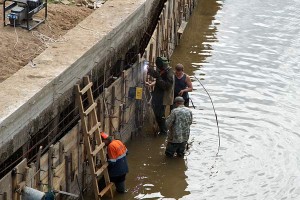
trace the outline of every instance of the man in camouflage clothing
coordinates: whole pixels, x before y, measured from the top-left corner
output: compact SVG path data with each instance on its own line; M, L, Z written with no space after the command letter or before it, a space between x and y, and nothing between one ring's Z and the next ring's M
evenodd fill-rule
M173 157L176 151L178 157L180 157L184 156L184 153L188 139L189 139L190 131L190 126L192 123L192 117L193 119L192 113L190 109L184 106L184 104L185 100L180 96L179 96L174 99L174 101L176 108L171 111L171 113L166 120L166 124L169 129L169 131L167 141L168 141L165 153L167 157Z

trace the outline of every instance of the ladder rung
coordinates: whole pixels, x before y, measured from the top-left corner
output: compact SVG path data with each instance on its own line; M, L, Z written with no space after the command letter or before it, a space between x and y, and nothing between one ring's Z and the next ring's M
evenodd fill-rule
M114 185L111 181L99 194L100 197L103 197L106 192L111 189L111 187Z
M90 136L100 127L101 123L99 122L97 122L96 125L95 125L89 130L87 134ZM100 134L100 133L99 132L99 134Z
M95 150L91 152L91 155L94 156L105 146L105 144L103 141L101 144L96 146Z
M82 95L84 94L92 87L93 83L91 82L87 85L81 90L78 92Z
M87 116L92 110L96 108L97 104L97 103L94 102L84 113L85 116Z
M101 168L96 171L95 174L97 177L102 174L103 171L108 167L108 163L107 162L103 164Z

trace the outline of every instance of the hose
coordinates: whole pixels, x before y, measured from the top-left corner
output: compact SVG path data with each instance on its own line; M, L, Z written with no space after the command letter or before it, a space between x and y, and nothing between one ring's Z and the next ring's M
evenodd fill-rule
M217 156L218 156L221 144L220 143L220 136L219 127L218 120L214 105L212 99L210 95L204 86L199 79L195 76L193 76L200 84L203 88L207 94L210 99L214 112L217 126L218 132L218 141L219 139L218 144L218 149L216 155Z

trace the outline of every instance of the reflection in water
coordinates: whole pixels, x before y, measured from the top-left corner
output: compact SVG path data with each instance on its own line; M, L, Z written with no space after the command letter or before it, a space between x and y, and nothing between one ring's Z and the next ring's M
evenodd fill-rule
M199 0L198 4L193 13L184 32L183 37L181 38L179 46L177 46L171 58L171 65L174 66L178 63L182 63L185 67L185 72L193 76L194 67L199 67L203 63L207 63L206 58L211 56L212 48L211 42L217 42L216 34L218 21L214 17L220 8L222 4L219 4L218 1L212 0Z

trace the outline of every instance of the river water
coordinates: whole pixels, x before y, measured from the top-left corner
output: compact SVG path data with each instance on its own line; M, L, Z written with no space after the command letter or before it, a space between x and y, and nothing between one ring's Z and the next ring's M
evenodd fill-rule
M300 0L257 0L241 1L231 0L225 1L199 0L182 38L172 57L172 66L180 61L185 67L185 71L192 76L194 90L190 95L195 106L193 110L194 118L191 132L189 149L184 159L166 159L164 155L164 137L155 137L147 135L135 138L128 143L130 171L127 178L128 193L116 196L115 199L169 199L212 200L233 199L244 200L281 200L300 199L300 65L300 24ZM219 140L216 119L212 105L208 96L199 82L200 81L209 93L213 101L218 120L221 147L217 157Z

